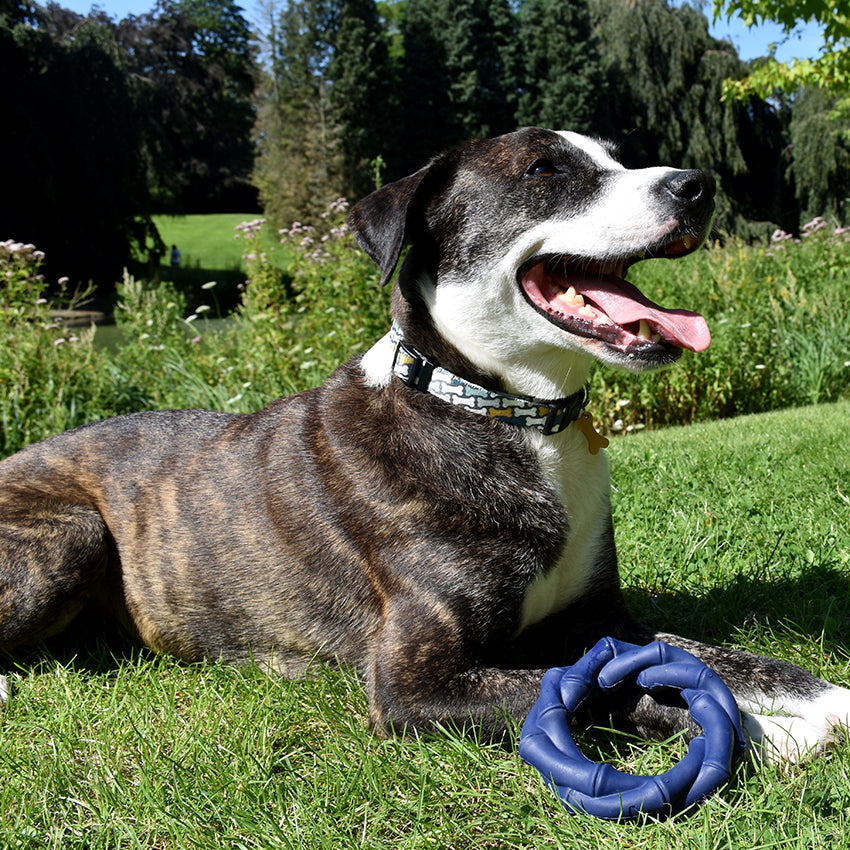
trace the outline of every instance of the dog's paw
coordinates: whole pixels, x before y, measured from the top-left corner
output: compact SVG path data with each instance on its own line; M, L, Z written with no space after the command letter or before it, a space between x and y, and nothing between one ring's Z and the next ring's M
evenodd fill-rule
M803 718L778 715L759 715L743 714L742 719L750 741L750 749L754 757L768 764L781 764L794 763L817 756L827 751L836 740L838 727L825 723L815 724Z
M776 713L742 713L743 724L750 739L752 755L767 763L776 764L795 763L805 759L818 756L830 749L835 743L850 727L850 691L840 688L834 688L810 702L798 701L789 712L788 706Z

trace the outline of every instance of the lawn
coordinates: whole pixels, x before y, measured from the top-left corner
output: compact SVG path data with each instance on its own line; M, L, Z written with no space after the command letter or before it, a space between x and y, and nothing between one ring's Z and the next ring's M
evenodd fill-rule
M185 665L93 634L18 659L13 669L15 696L0 721L0 801L2 846L35 848L194 847L541 848L810 848L843 846L850 813L850 745L841 742L827 757L782 770L741 763L726 787L686 819L622 825L569 816L516 753L448 735L429 738L377 740L366 729L366 699L361 686L351 674L326 672L308 683L290 683L218 664ZM672 632L788 658L839 683L850 684L850 595L846 592L850 555L850 470L847 463L846 426L850 403L836 403L615 438L611 447L617 539L629 601L641 616ZM624 770L662 772L682 752L598 733L581 739L592 758L602 754Z
M169 251L172 244L177 244L182 254L182 265L187 268L222 269L241 268L242 264L243 245L236 237L235 226L255 216L236 213L177 216L155 216L154 221ZM168 262L168 250L163 262Z
M223 316L232 311L239 302L241 290L246 278L247 266L244 255L253 249L241 238L237 238L236 225L257 218L252 214L223 213L215 214L175 216L157 215L153 219L166 246L166 250L155 276L173 282L184 295L190 310L209 301L203 286L216 281L217 302L215 306ZM291 261L291 253L281 246L276 235L268 228L263 232L262 247L273 266L286 273ZM131 274L141 279L148 280L154 277L146 255L130 265ZM169 258L171 245L177 245L181 253L180 267L175 270L171 268Z
M244 269L243 255L246 251L244 240L237 239L236 225L256 218L254 214L222 213L217 214L174 216L154 216L154 222L169 251L172 244L176 244L181 252L181 265L185 268L199 268L207 270L232 269ZM281 267L286 267L290 258L288 252L284 251L271 234L266 234L264 248ZM168 251L163 262L168 263Z
M326 671L310 682L291 683L213 663L186 665L135 648L95 629L5 662L16 696L0 716L0 845L12 848L368 847L758 848L841 846L850 814L850 745L841 742L827 757L783 770L740 764L728 786L688 817L661 823L617 825L569 816L516 753L453 736L378 740L367 731L364 689L351 674ZM665 630L793 660L835 682L850 685L850 465L847 460L850 294L846 235L826 232L797 244L714 247L680 262L647 264L641 285L654 300L704 309L715 337L710 349L664 372L634 377L599 368L591 378L592 413L612 437L613 505L626 596L637 614ZM284 246L292 252L288 278L262 256L272 236L246 233L247 270L231 268L236 281L248 278L238 319L216 334L201 332L225 287L207 285L216 260L187 229L181 237L164 226L162 235L202 258L187 305L172 281L126 281L118 288L122 343L109 351L94 346L91 331L72 332L52 322L36 255L0 257L7 285L0 292L0 452L5 453L74 425L132 410L179 406L254 411L276 396L316 384L335 366L386 332L388 290L378 287L373 266L342 232L339 217L306 240L303 229ZM588 752L633 772L660 773L683 754L680 746L654 745L597 732L580 740ZM233 219L211 228L210 245L232 246Z

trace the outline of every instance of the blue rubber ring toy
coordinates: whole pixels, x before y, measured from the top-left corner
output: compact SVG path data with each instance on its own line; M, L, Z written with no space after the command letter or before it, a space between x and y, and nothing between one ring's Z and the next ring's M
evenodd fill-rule
M662 642L639 646L604 637L574 665L548 670L541 683L541 695L522 725L519 752L522 759L537 769L570 814L586 813L607 820L628 820L644 815L665 817L683 811L707 797L728 780L733 760L746 748L740 713L733 697L720 677L692 654ZM694 720L701 726L704 732L690 742L687 754L668 772L655 776L632 775L617 770L609 764L593 762L579 750L569 729L574 716L584 704L605 691L612 691L628 683L650 692L661 688L679 690Z

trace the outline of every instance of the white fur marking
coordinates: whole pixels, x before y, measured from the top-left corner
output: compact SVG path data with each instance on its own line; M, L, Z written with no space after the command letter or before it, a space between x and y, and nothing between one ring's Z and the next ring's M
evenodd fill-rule
M609 469L607 456L602 452L596 455L589 454L586 438L572 425L559 434L546 437L536 433L528 435L535 449L543 476L552 485L565 509L569 520L568 538L555 567L546 574L535 579L526 590L521 612L520 631L563 608L582 594L596 569L596 563L606 530L609 507Z
M384 388L389 384L392 377L392 360L394 348L389 333L379 340L361 357L360 366L364 374L366 384L375 388Z
M754 698L752 703L739 699L742 709L750 709L741 713L745 727L752 742L754 755L768 763L797 762L808 756L819 754L830 748L843 729L850 729L850 690L831 685L820 697L810 700L791 694L785 694L778 698L782 703L775 706L775 713L770 713L774 707L763 704L763 700Z

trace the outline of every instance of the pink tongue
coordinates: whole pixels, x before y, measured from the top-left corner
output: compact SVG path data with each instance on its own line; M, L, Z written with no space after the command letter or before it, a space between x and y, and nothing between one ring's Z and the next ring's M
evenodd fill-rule
M704 318L697 313L680 309L666 309L646 298L635 286L621 279L601 277L576 280L568 278L567 283L575 286L576 290L600 308L616 323L621 326L644 319L651 323L669 341L683 348L697 352L707 349L711 341L710 331Z

